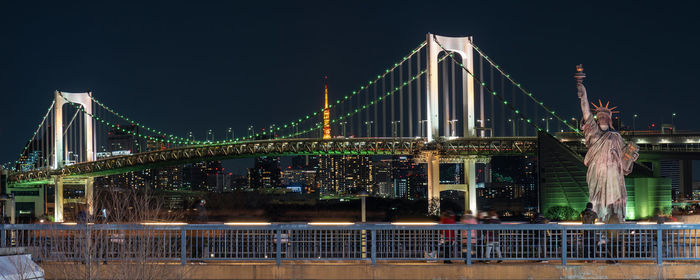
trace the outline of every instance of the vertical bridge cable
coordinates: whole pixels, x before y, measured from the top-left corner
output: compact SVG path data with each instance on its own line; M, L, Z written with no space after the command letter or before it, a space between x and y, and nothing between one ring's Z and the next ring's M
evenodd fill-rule
M550 115L555 118L561 123L568 127L577 133L581 134L580 130L576 127L571 124L565 119L558 115L552 110L546 106L545 106L543 102L534 97L532 93L525 90L520 84L515 81L498 65L490 58L477 46L472 43L473 48L490 64L500 72L502 76L506 78L511 83L521 92L534 102L540 106L545 112L546 118Z
M83 118L84 114L80 114L78 117L78 144L79 142L77 149L76 147L76 152L78 152L78 157L76 161L78 162L82 162L85 160L86 156L85 154L87 149L84 146L88 143L84 143L85 123ZM78 110L79 113L82 110Z
M391 126L391 137L393 137L395 132L394 133L395 127L395 123L394 123L396 118L395 115L395 100L394 95L391 95L389 100L390 104ZM392 90L395 86L394 73L393 70L390 74L390 85L389 89Z
M485 112L484 103L484 94L483 87L479 87L479 91L480 113L480 117L481 121L480 126L482 130L481 132L481 136L484 137L486 132L484 129L486 126ZM479 74L482 78L484 73L483 68L483 57L479 56ZM493 134L493 127L491 127L491 134ZM495 135L489 135L491 137Z
M419 79L418 78L416 90L417 88L417 99L416 106L417 116L418 126L419 124L418 130L420 134L421 135L418 136L423 137L423 133L422 112L423 89L421 86L421 80L423 79ZM421 67L421 61L420 52L418 52L417 57L417 72L420 72L422 68Z
M409 86L407 89L408 93L408 104L407 108L408 114L408 118L407 122L408 126L408 134L409 138L414 136L413 131L413 108L412 104L413 94L412 90L413 86ZM408 63L408 71L407 69L408 78L412 77L412 62L411 58L409 58Z
M399 119L398 117L399 123L399 132L398 136L402 137L404 136L403 131L403 127L405 123L403 112L404 114L403 89L403 65L401 65L399 69L399 86L401 86L399 92Z
M451 99L451 103L450 118L448 123L451 122L456 119L456 95L457 95L455 83L456 71L455 66L455 62L451 60L450 66L451 64L451 87L450 91ZM450 132L446 134L448 136L457 135L455 131L452 131L453 129L454 128L450 127ZM456 130L456 125L460 124L458 122L457 124L453 124L455 130Z
M447 65L448 61L442 63L442 71L441 75L442 79L442 90L443 96L442 100L443 108L443 126L442 124L443 130L442 135L448 136L449 130L449 105L448 103L449 99L448 75Z
M537 124L530 119L525 116L520 110L515 107L512 102L508 102L503 96L503 94L498 94L498 93L487 88L487 90L495 96L499 98L504 106L512 111L515 115L519 117L519 119L524 121L531 126L540 131L542 130ZM460 64L460 67L468 72L470 76L472 76L476 82L478 82L482 86L486 86L486 83L482 82L481 78L477 76L464 66L465 65ZM438 40L434 37L435 42L442 48L455 63L458 63L453 56L454 52L447 51Z
M366 89L365 96L365 102L366 106L369 106L370 104L370 100L369 98L370 94L369 90L370 92L369 85ZM365 122L370 122L370 110L365 110ZM369 128L367 128L367 135L364 136L366 137L371 137L370 135ZM368 123L367 125L369 125ZM370 84L371 86L371 83Z
M511 100L515 101L516 100L515 90L513 86L511 85L510 84L511 94ZM513 135L514 137L518 135L518 128L516 125L516 127L513 131ZM515 112L511 112L511 113L514 125L515 124L516 116ZM502 76L502 82L505 82L504 78ZM523 125L523 129L527 129L524 127Z
M387 136L387 129L386 125L387 119L387 111L386 98L382 98L382 108L383 106L382 113L382 136ZM386 87L386 78L382 78L382 91L380 95L380 96L385 97Z
M492 126L496 127L496 123L497 125L495 110L496 110L495 103L495 97L491 94L489 94L490 98L491 117L492 121ZM505 136L505 130L503 122L503 119L499 117L498 120L499 136ZM489 67L490 71L490 88L494 88L494 76L493 67Z
M374 120L373 129L373 134L376 138L378 136L377 131L378 133L378 129L377 128L379 124L378 115L378 104L377 106L373 106L374 117L373 122ZM373 88L373 99L371 100L376 100L377 98L377 90L378 86L376 82L375 81Z
M362 110L372 109L372 107L382 101L386 102L385 99L389 99L389 97L396 94L402 87L407 86L411 86L413 82L418 82L421 78L427 71L419 71L419 73L409 79L409 81L404 83L398 87L396 87L377 97L377 99L370 101L371 107L363 106L356 110L347 113L336 118L331 120L331 123L335 123L341 120L346 120L351 117L358 113ZM310 129L303 131L297 134L302 134L316 131L316 130L321 128L321 122L315 124L315 126ZM445 55L439 58L437 62L441 62L447 58L447 53ZM291 135L282 138L288 138L296 135Z
M45 124L47 119L50 115L54 108L55 104L55 100L54 100L49 107L47 111L31 137L30 137L29 141L27 141L18 158L14 163L15 168L18 167L21 162L23 154L28 156L28 151L30 148L32 143L39 132L41 127Z

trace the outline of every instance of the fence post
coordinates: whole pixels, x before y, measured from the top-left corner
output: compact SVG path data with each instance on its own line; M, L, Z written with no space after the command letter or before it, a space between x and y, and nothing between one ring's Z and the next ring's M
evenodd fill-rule
M3 223L4 224L0 224L0 247L4 248L5 246L6 248L6 235L5 224Z
M275 237L276 235L276 262L277 266L280 266L281 264L281 233L280 229L277 229L276 232Z
M657 238L656 242L657 246L656 259L657 265L662 265L662 259L663 261L662 254L663 253L662 246L663 248L662 239L662 231L657 224Z
M467 225L467 246L466 259L466 263L467 265L471 265L472 263L472 258L471 251L472 253L472 248L471 239L472 241L471 231Z
M371 232L371 261L372 265L376 265L376 257L377 249L376 251L377 246L376 241L376 229L372 229Z
M182 227L181 230L181 265L185 265L186 263L187 258L186 241L186 231L184 227Z
M567 246L568 248L567 239L567 235L566 228L563 228L562 231L562 265L567 265Z

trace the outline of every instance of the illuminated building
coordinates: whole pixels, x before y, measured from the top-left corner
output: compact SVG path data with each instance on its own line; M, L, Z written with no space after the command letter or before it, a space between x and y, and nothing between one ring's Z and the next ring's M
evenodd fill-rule
M280 177L281 173L280 166L280 162L278 157L273 157L263 156L255 159L254 167L248 170L248 174L249 184L250 188L264 188L277 187L281 185Z
M392 179L394 187L394 194L396 198L421 198L427 196L427 178L421 167L414 162L412 157L404 156L396 156L391 159Z
M323 116L323 139L331 139L330 118L330 113L328 103L328 94L327 81L327 77L324 77L324 90L325 102Z
M319 179L321 191L325 194L352 194L364 189L371 193L373 179L371 159L367 156L353 155L344 155L342 156L323 156L320 158L319 171Z

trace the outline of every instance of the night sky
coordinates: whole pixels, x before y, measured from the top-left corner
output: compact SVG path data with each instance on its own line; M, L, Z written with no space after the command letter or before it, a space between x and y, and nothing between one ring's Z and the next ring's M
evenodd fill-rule
M567 117L580 115L573 74L575 64L583 63L588 77L586 81L590 98L610 99L620 109L623 120L639 113L638 127L654 122L670 122L672 112L679 114L675 121L679 130L699 129L698 90L700 29L699 4L691 1L638 2L596 1L517 2L501 1L459 1L454 3L429 1L384 3L356 1L341 3L330 1L300 5L290 2L247 1L243 4L231 1L147 2L95 1L71 4L29 1L2 1L0 5L0 100L0 162L14 160L50 104L54 89L71 92L92 91L97 99L144 124L183 136L190 130L200 139L210 127L222 135L226 127L233 127L240 136L251 123L258 127L293 119L319 108L322 102L320 93L321 75L329 75L330 99L344 95L384 69L424 40L427 32L450 36L473 35L476 43L517 80L556 111ZM249 160L230 165L239 174Z

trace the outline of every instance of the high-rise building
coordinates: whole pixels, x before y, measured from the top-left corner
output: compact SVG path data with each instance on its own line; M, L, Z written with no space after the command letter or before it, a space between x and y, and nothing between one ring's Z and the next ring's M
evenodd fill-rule
M221 172L210 174L207 177L207 186L209 191L218 193L227 192L231 190L231 180L232 174Z
M394 156L391 161L392 180L394 188L394 196L397 198L421 198L427 196L427 178L423 170L420 165L414 162L412 157L406 156Z
M319 171L319 179L321 191L325 194L350 194L355 193L361 190L365 190L372 192L373 175L372 170L372 164L371 160L368 156L354 155L345 155L341 156L323 156L320 158Z
M671 178L671 183L672 197L675 201L682 197L681 195L680 181L681 183L681 175L680 160L659 160L660 170L660 174L662 177Z
M307 187L311 189L315 189L317 182L316 178L317 174L315 170L293 169L287 169L282 172L282 176L281 181L283 186L290 186L294 185Z
M263 156L255 159L254 167L248 170L249 186L252 188L264 188L277 187L281 185L280 176L281 176L280 161L278 157L273 157Z

